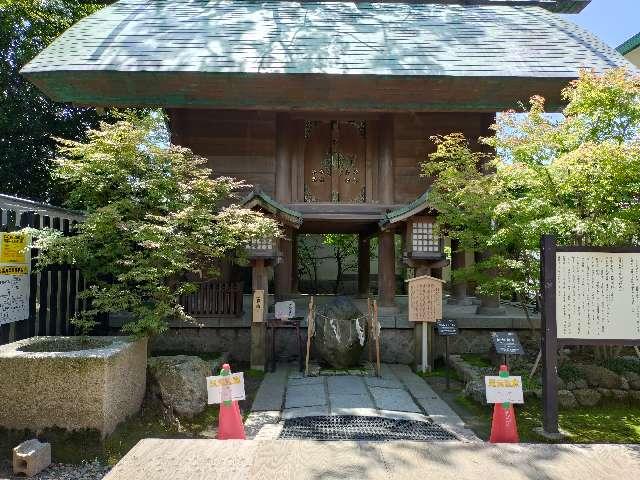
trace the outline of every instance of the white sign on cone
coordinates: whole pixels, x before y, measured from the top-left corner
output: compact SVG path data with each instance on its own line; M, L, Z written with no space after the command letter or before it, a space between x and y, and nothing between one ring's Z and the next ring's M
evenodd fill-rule
M507 377L493 376L485 376L486 396L487 403L492 404L499 403L524 404L522 381L520 376L511 376Z
M235 400L245 400L245 393L243 372L239 372L224 376L215 376L207 377L208 404L219 404L224 401Z

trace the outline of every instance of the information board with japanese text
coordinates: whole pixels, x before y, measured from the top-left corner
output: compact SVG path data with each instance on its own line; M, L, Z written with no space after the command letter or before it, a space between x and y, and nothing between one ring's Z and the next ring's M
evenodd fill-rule
M30 255L28 235L18 232L2 232L0 236L0 325L24 320L29 318L30 274Z
M557 338L584 339L640 339L640 253L584 252L556 252L556 308Z

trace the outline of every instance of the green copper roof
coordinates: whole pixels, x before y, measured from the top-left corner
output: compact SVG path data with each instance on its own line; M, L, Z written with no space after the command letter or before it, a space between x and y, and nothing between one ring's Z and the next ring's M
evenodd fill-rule
M433 210L433 207L429 203L429 189L412 202L392 211L386 213L383 219L379 223L380 227L383 228L395 223L406 220L412 216L416 215L427 209Z
M634 50L640 47L640 33L638 33L620 45L616 49L620 54L625 55Z
M250 209L258 206L274 215L279 216L296 228L299 228L303 221L303 216L300 212L296 211L277 201L261 190L255 190L242 200L242 206Z
M580 67L602 69L627 64L619 54L588 32L543 8L532 6L513 6L517 1L484 1L486 5L346 2L306 2L195 0L121 0L80 21L52 43L22 70L29 77L48 72L72 71L165 72L204 72L212 74L283 74L342 74L412 76L533 77L576 77Z

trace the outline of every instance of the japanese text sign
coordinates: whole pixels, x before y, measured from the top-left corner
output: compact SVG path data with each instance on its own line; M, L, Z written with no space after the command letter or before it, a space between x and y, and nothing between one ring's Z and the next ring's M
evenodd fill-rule
M487 403L492 404L499 403L524 404L521 376L515 376L503 377L497 376L485 376L486 397Z
M233 400L245 400L245 393L243 372L239 372L224 376L214 376L205 378L207 382L208 400L208 404L219 404L224 401Z
M285 319L289 319L295 317L295 301L284 301L282 302L277 302L275 305L275 317L280 320Z

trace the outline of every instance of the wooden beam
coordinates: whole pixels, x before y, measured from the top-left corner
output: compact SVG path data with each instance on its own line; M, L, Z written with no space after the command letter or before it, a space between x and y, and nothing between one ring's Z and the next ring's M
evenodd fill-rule
M23 74L53 100L91 106L150 106L285 111L309 110L324 111L377 112L493 112L519 107L520 102L527 102L532 95L540 95L547 98L547 111L560 111L564 104L560 91L576 77L476 77L371 75L279 74L175 72L89 71L55 71Z

